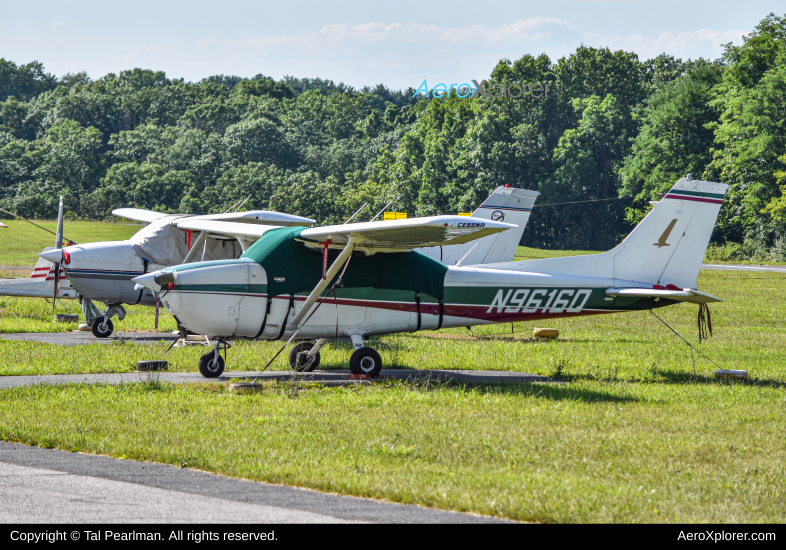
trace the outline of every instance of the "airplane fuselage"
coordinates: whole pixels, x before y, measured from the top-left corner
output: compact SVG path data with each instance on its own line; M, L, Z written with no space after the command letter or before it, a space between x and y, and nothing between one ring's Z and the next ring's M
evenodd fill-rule
M112 242L98 242L72 246L67 248L71 260L67 263L63 262L63 268L72 286L82 295L94 301L116 304L130 304L155 305L155 298L150 289L134 290L135 283L130 280L152 270L160 269L164 267L154 264L146 265L136 253L130 241L116 241Z
M577 316L650 309L676 303L667 299L611 297L606 294L607 289L620 286L648 287L644 284L611 279L498 270L478 267L448 267L444 282L444 298L441 305L436 297L421 293L418 300L414 291L370 287L337 287L334 292L320 298L321 305L300 328L297 339L342 337L355 333L369 335ZM253 260L241 259L177 267L172 289L161 288L162 304L190 330L219 337L242 337L271 339L286 338L292 334L284 329L306 301L307 292L287 295L268 296L266 270Z

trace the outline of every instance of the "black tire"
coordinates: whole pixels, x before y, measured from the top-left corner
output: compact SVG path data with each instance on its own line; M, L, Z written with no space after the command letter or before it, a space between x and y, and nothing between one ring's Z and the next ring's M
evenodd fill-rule
M145 372L158 371L168 370L168 362L164 360L153 360L149 361L137 361L137 371Z
M366 375L371 378L374 378L380 374L382 367L382 361L380 356L375 349L367 347L363 347L356 350L350 357L350 369L353 374L358 375Z
M309 358L305 354L314 347L314 344L309 342L301 342L292 347L289 354L290 367L299 372L312 372L317 368L320 362L320 353L318 352L313 356Z
M98 317L93 323L91 328L91 332L98 338L106 338L110 336L113 332L114 327L111 320L107 320L105 325L104 322L103 317Z
M215 351L210 351L201 357L199 361L199 371L204 377L213 378L220 376L223 372L225 367L225 363L223 357L219 354L216 361L215 359Z

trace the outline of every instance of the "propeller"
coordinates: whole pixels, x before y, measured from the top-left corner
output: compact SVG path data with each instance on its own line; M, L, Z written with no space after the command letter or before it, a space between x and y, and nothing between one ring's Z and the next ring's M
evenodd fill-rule
M55 248L58 250L62 250L63 238L64 210L63 198L61 194L60 198L57 224ZM58 294L60 283L60 271L62 259L62 253L60 256L60 260L54 263L54 274L53 307L53 313L55 309L55 303Z

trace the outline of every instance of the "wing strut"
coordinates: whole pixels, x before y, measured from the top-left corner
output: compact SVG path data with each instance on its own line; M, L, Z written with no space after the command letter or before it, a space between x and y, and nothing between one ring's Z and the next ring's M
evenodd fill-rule
M331 266L326 273L326 277L319 282L309 295L302 307L286 327L286 331L295 331L303 318L307 315L313 305L330 282L347 261L355 247L355 240L350 236L350 240Z
M204 248L208 233L207 231L202 231L200 235L194 244L190 249L181 264L185 264L193 262L198 254L201 252L204 258Z

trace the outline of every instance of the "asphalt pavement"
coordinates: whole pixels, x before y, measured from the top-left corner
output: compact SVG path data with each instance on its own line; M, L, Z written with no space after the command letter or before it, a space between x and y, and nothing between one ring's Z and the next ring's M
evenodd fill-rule
M312 373L295 373L291 371L226 371L218 378L205 378L195 370L194 372L142 372L91 374L8 376L0 376L0 390L37 384L60 384L79 383L116 385L125 383L144 382L151 380L176 383L235 382L246 379L289 381L294 379L306 382L317 382L328 386L339 385L376 383L349 379L350 370L318 370ZM545 376L509 371L477 370L426 370L404 369L383 369L381 372L382 380L429 380L452 381L466 383L523 383L548 382L553 381Z
M310 490L249 481L155 463L139 462L0 442L0 523L229 523L335 523L342 522L423 523L496 523L502 521L494 518L444 511L361 498L322 493Z
M156 344L160 342L171 343L178 337L170 332L116 332L108 338L97 338L89 331L73 331L58 333L10 333L0 335L1 339L11 340L40 342L67 346L93 344L108 344L122 342L141 344Z
M786 273L786 266L776 266L754 265L728 264L702 264L702 269L713 270L738 271L765 271Z

